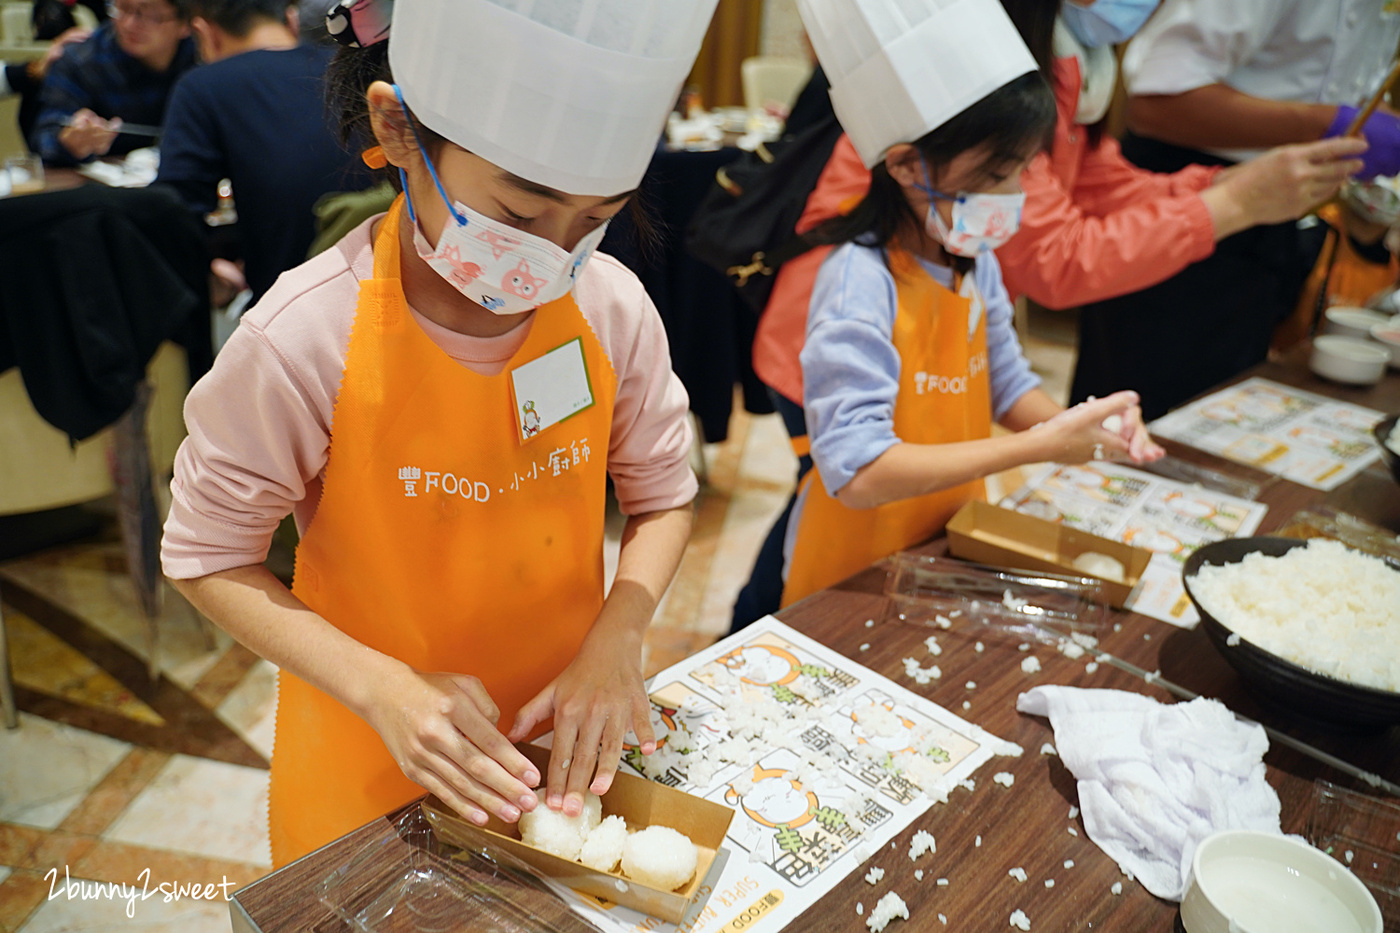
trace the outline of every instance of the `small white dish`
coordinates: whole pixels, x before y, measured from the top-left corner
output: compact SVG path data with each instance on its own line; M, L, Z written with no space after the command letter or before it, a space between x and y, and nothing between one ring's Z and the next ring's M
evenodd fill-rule
M1325 321L1323 332L1363 340L1369 339L1371 327L1378 323L1384 323L1389 320L1389 315L1375 310L1353 307L1333 306L1324 312Z
M1387 322L1374 325L1371 329L1370 335L1372 340L1389 350L1390 357L1389 366L1396 369L1400 369L1400 319L1392 319Z
M1182 926L1191 933L1383 933L1383 919L1377 902L1365 885L1342 864L1301 840L1277 834L1238 830L1217 833L1204 839L1196 848L1180 912Z
M1318 375L1337 382L1353 385L1370 385L1378 383L1384 375L1386 366L1390 359L1390 351L1380 344L1337 335L1323 335L1314 339L1312 352L1309 364L1311 370Z

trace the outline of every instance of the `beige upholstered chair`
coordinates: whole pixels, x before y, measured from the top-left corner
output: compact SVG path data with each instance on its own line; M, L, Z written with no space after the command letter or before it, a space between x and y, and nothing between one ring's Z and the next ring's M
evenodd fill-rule
M184 350L165 342L147 367L147 386L129 412L114 425L73 446L66 435L42 420L31 404L17 368L0 374L0 515L11 515L82 503L117 493L126 560L148 623L149 672L156 677L157 622L162 586L158 562L160 520L152 480L169 474L177 447L185 435L182 409L189 382ZM0 610L0 702L7 727L14 728L17 722L3 614Z
M741 76L745 106L748 110L758 110L771 103L781 104L785 108L790 109L812 73L812 65L800 59L789 59L770 56L756 56L744 60L741 64Z

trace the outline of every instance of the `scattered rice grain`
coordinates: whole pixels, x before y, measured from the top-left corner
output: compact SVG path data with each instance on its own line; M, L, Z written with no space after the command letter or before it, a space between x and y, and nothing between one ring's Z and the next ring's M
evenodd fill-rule
M879 933L895 918L909 919L909 914L907 906L897 893L891 891L884 895L875 906L866 922L867 927L874 933Z

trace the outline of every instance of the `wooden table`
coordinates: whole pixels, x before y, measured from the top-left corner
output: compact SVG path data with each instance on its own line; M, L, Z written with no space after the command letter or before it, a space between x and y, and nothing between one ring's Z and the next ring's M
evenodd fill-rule
M802 931L864 931L854 905L863 901L867 914L883 890L897 890L909 905L911 920L890 933L936 930L1005 931L1012 910L1024 910L1037 931L1098 930L1162 933L1173 930L1177 907L1123 877L1115 863L1088 839L1081 820L1067 817L1077 798L1075 780L1058 758L1038 753L1054 737L1047 720L1017 713L1016 696L1033 685L1049 683L1136 691L1172 703L1169 693L1104 663L1092 676L1085 671L1086 658L1072 661L1057 652L1037 651L1044 670L1034 677L1022 673L1017 646L987 640L984 653L974 651L972 634L940 631L942 680L922 688L903 677L901 658L920 655L928 629L894 623L867 630L862 622L883 617L883 569L878 565L779 614L787 624L1025 749L1023 758L997 758L979 771L975 792L955 791L946 804L935 805L870 860L888 871L878 888L852 873L789 928ZM1199 629L1190 632L1134 613L1117 613L1121 631L1105 631L1102 649L1205 695L1218 698L1238 712L1285 732L1400 784L1400 730L1349 736L1310 730L1258 706ZM315 887L349 852L385 831L382 819L234 894L234 930L288 933L322 927L328 912L316 902ZM1270 506L1260 532L1276 529L1301 508L1324 503L1400 532L1400 489L1380 464L1333 491L1324 493L1281 480L1270 481L1258 498ZM1283 831L1304 834L1315 778L1365 791L1357 782L1294 751L1274 745L1265 758L1269 782L1280 793ZM1400 411L1400 379L1393 375L1372 389L1349 389L1316 379L1306 369L1306 347L1279 362L1265 364L1248 373L1388 412ZM921 828L937 837L937 854L920 860L925 880L915 881L907 854L910 836ZM1228 473L1253 474L1208 454L1169 443L1170 453ZM1005 769L1016 777L1010 790L991 783L991 773ZM1007 875L1011 868L1023 867L1029 879L1021 884ZM1120 896L1110 893L1114 882L1123 882ZM936 922L938 912L948 916L947 928ZM939 541L924 550L941 551Z

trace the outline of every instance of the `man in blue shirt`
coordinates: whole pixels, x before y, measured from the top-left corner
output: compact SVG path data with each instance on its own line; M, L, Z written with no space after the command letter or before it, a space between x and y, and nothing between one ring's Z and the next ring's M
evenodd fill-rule
M112 18L87 41L71 48L50 69L43 87L39 117L29 143L51 165L71 165L109 154L122 154L154 143L153 137L120 132L121 123L154 126L161 125L168 95L176 80L197 63L185 0L116 0L110 8Z
M216 208L220 179L229 178L238 216L237 227L247 283L258 299L280 274L303 261L315 232L312 207L324 193L365 188L371 179L364 165L341 146L326 114L323 76L333 50L299 43L294 4L284 0L187 0L204 65L181 80L172 93L163 136L158 184L171 184L192 209L203 214Z

